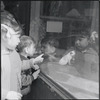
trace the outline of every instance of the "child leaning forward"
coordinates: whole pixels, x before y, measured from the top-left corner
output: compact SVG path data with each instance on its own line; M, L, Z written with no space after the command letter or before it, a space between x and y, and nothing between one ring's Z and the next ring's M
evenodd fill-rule
M36 64L34 63L41 62L44 60L42 59L44 58L40 57L37 59L31 58L35 52L35 42L31 37L23 35L20 39L20 42L17 48L20 55L21 59L23 63L23 65L21 73L21 81L22 85L21 92L24 96L25 95L30 92L30 85L32 84L33 80L37 79L38 76L40 72L39 66ZM32 59L29 59L30 58Z

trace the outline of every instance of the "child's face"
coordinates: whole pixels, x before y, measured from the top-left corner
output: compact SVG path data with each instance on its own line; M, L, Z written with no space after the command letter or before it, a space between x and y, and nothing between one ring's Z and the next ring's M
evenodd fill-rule
M35 49L35 44L31 44L31 46L27 48L28 50L27 54L29 55L27 56L31 56L29 57L33 56L34 52L35 54L36 47Z
M45 50L44 50L46 54L50 54L55 52L55 47L51 46L49 44L47 45L46 46Z
M80 48L86 48L88 46L89 42L88 38L86 37L81 37L83 38L79 38L78 41L77 39L75 44Z
M7 33L8 37L7 38L7 48L12 49L10 50L14 50L19 43L20 41L20 34L15 32L12 28L11 30L13 30L8 32L10 33ZM13 33L12 34L12 32L13 32Z

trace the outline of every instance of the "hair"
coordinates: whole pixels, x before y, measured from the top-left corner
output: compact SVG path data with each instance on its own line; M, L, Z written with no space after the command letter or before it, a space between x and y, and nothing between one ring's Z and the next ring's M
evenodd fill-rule
M14 31L19 33L20 34L24 33L23 32L22 28L21 27L15 19L13 15L6 11L2 11L1 14L1 24L3 24L13 29ZM1 28L1 32L2 30L1 34L5 34L4 33L6 34L7 30L5 28Z
M46 47L46 45L48 45L58 48L59 44L58 40L53 38L48 38L50 39L46 38L41 41L41 45L42 47Z
M23 50L27 47L29 47L33 44L35 44L35 41L33 40L34 39L28 36L22 35L24 36L21 36L19 45L17 46L18 52L21 52L19 53L23 52Z
M76 41L81 38L87 38L89 41L90 36L90 32L88 31L81 31L79 36L77 36L75 41Z

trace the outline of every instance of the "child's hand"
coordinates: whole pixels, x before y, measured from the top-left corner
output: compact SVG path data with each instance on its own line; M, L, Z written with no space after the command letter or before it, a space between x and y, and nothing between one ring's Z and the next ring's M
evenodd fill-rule
M34 63L38 63L42 62L44 58L42 56L45 54L42 54L40 55L34 59Z
M54 59L55 59L57 58L53 55L49 55L49 58Z
M38 71L39 67L38 65L34 65L33 67L36 71L37 69Z
M6 98L8 100L21 100L22 95L20 93L13 91L9 91Z
M38 79L37 78L40 72L40 69L38 70L32 74L34 78L34 79Z
M58 61L58 57L57 59L54 55L49 55L49 59L51 62L54 61Z

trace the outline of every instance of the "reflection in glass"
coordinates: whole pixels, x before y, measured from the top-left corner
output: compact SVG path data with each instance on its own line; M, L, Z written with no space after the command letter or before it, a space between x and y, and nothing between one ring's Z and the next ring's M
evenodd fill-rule
M90 98L98 99L99 97L99 49L98 51L99 45L98 39L99 40L98 34L99 36L98 29L98 11L99 7L98 6L98 2L94 1L51 1L47 2L45 1L44 3L45 7L41 16L49 16L46 18L41 19L47 21L48 21L48 19L53 21L61 21L63 22L62 33L60 34L54 34L53 32L49 33L47 31L45 38L49 37L51 37L46 40L48 40L51 38L56 39L60 42L58 48L51 44L47 41L45 41L44 45L42 45L46 47L42 49L45 55L46 55L44 61L40 66L41 71L59 85L74 96L79 99L92 99ZM64 64L62 65L58 62L63 58L64 60ZM74 51L73 50L75 51L75 55L72 57L70 51ZM70 64L65 62L70 58L70 57L74 59L70 59ZM72 11L70 15L72 16L67 16L69 11ZM74 8L77 10L72 10ZM76 15L80 15L81 16L76 16ZM70 17L70 20L67 18ZM59 56L57 55L62 54ZM50 17L53 16L53 18ZM56 18L60 17L59 18L59 19ZM69 56L69 57L66 56L70 55Z

